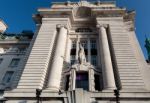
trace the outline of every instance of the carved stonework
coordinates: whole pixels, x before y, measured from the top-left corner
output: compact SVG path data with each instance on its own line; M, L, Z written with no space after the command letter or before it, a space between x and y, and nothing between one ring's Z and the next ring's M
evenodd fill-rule
M89 2L88 2L84 0L81 1L77 4L80 6L90 6Z
M78 60L81 65L82 64L86 63L86 59L84 49L80 43L79 46L80 48L78 54L79 52L78 57L79 55Z
M66 25L62 24L57 24L56 26L56 30L59 31L61 29L59 28L65 27L63 28L68 29Z
M90 17L91 15L91 8L83 6L79 7L74 8L75 17Z

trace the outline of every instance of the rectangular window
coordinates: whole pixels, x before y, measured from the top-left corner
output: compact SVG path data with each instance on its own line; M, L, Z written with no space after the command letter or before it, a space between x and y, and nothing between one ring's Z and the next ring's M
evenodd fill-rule
M13 58L9 66L10 67L17 67L19 63L20 59L16 58L14 60Z
M89 88L88 74L89 73L77 73L76 78L76 88L83 88L84 90L88 90Z
M76 41L74 39L72 42L72 47L70 48L75 49L76 49Z
M91 49L97 49L96 40L92 40L90 41L91 43Z
M0 65L2 63L3 59L1 57L0 60Z
M97 66L97 56L95 55L91 55L91 64L95 66Z
M85 40L81 40L81 44L85 50L86 48L87 50L87 41Z
M73 65L74 64L76 59L75 60L75 55L71 55L70 61L71 59L71 65Z
M26 52L26 48L19 48L19 52L22 53Z
M12 71L7 71L4 77L3 78L3 83L9 83L11 79L14 72Z

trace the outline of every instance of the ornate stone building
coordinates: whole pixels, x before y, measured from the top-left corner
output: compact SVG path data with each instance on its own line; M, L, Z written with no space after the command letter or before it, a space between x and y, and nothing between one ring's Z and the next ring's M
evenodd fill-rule
M22 58L22 62L16 72L9 74L9 78L5 75L1 81L4 85L10 82L9 88L4 88L3 100L7 100L6 103L36 103L37 99L43 103L116 103L116 99L123 103L150 103L150 67L145 61L135 34L134 27L134 21L135 11L128 11L124 8L116 7L115 2L93 2L81 1L79 2L64 2L52 3L51 8L42 8L38 9L39 13L33 16L36 23L37 28L25 54ZM11 75L15 77L10 81ZM116 94L118 90L119 94Z

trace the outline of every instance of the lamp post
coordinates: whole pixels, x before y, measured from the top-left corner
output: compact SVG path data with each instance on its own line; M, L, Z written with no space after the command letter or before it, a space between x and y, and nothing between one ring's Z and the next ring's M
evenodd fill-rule
M120 96L119 98L120 94L118 89L116 89L114 90L114 94L116 97L116 103L120 103Z
M40 89L36 89L36 93L37 103L40 103L41 99L40 97L42 90Z

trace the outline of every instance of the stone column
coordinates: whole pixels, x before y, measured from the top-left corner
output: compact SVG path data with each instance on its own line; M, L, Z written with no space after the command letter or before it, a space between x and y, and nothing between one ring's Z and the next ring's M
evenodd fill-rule
M68 36L67 41L66 53L66 57L65 60L67 63L68 64L70 64L70 58L71 46L72 44L70 38ZM68 66L70 65L66 65Z
M90 44L90 38L88 38L88 59L87 60L90 64L91 62L91 44L90 46L91 42Z
M95 91L95 87L94 76L94 72L93 68L89 68L89 72L88 70L89 74L88 72L89 78L89 91Z
M71 78L70 85L71 89L70 87L71 92L73 90L75 90L76 86L75 88L76 84L76 70L75 69L71 69L71 75L70 73Z
M106 29L107 27L107 25L100 25L96 26L99 28L99 35L100 47L102 50L101 54L102 58L102 71L103 75L104 89L106 90L110 89L114 89L116 88L114 76L112 64L110 52L109 47L107 35Z
M58 91L60 89L60 85L62 72L63 66L64 56L66 43L67 35L67 30L65 26L63 25L57 25L57 31L58 33L55 51L52 63L51 68L49 75L48 82L48 89L54 91Z
M77 34L76 48L76 64L78 61L78 56L79 46L79 42L80 40Z

